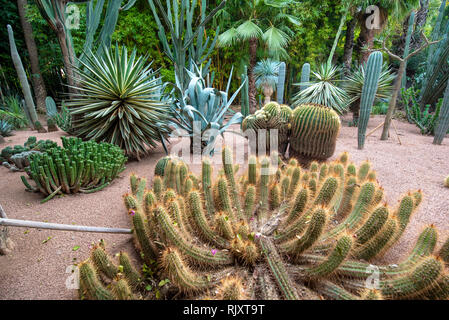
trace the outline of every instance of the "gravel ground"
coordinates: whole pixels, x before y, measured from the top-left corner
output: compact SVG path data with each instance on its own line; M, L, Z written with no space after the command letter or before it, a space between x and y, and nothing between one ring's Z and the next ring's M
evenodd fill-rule
M396 205L400 196L410 190L423 189L425 199L402 238L379 262L385 263L396 262L411 249L420 231L429 224L434 224L440 232L439 245L449 236L449 190L443 186L443 179L449 175L449 136L445 141L443 146L433 146L432 137L420 135L418 129L413 125L401 122L396 122L402 145L399 144L392 129L390 141L379 141L381 129L366 139L365 150L357 150L357 128L346 127L349 117L345 117L334 158L344 151L350 152L352 160L358 164L367 159L371 161L378 175L378 180L385 190L387 202L392 206ZM79 233L19 228L9 228L11 238L16 246L12 254L0 257L0 299L76 299L76 290L66 288L66 281L70 274L65 272L73 263L80 262L88 256L90 243L103 239L107 242L108 252L117 253L121 250L133 251L130 235L118 235ZM80 225L129 228L130 224L122 202L122 195L129 190L128 176L132 171L151 180L156 161L164 155L162 148L157 148L150 156L139 162L129 162L127 168L112 185L97 193L71 195L53 199L45 204L40 204L41 195L25 192L19 173L13 173L5 168L0 167L0 203L10 218ZM29 135L35 135L39 139L51 139L59 142L63 132L40 134L28 131L21 131L6 139L7 143L0 147L24 143ZM383 116L376 116L371 119L368 132L383 121ZM245 141L238 136L235 140L240 153L245 150ZM200 166L193 166L192 171L199 173ZM218 161L221 155L216 155Z

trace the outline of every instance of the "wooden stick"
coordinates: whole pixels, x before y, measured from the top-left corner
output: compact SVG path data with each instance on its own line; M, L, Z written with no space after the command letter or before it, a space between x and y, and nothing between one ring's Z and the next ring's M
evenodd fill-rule
M55 230L66 231L82 232L105 233L128 234L132 233L132 229L112 228L96 227L84 226L70 225L50 223L39 222L26 220L20 220L14 219L0 218L0 225L6 226L34 228Z
M370 136L372 134L384 125L384 122L382 122L382 123L366 135L366 137Z
M399 136L394 120L392 119L391 123L392 121L392 123L396 134L400 145L402 145L402 143Z

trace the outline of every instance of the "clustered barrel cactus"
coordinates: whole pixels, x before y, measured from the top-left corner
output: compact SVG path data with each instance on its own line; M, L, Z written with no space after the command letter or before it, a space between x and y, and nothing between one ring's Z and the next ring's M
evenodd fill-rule
M21 178L28 191L36 192L40 192L47 196L42 202L48 201L56 195L64 193L68 194L81 192L86 193L90 193L101 190L110 184L124 169L124 165L127 160L122 150L117 146L107 143L97 143L93 141L84 142L79 138L70 138L62 137L63 148L57 146L48 150L44 153L40 154L32 154L29 158L30 166L27 172L29 176L35 182L36 187L31 186L24 175Z
M87 299L138 299L155 297L147 291L149 282L163 280L167 287L162 298L171 299L321 299L446 299L449 295L449 274L445 266L449 259L449 239L439 252L434 252L438 233L432 225L424 229L408 257L396 265L380 266L378 288L367 288L366 284L373 271L375 260L390 248L401 236L422 200L422 191L414 191L404 195L397 206L391 207L384 202L384 191L376 181L376 175L369 162L364 162L357 168L345 152L335 161L321 164L312 161L309 170L303 169L294 158L285 164L275 155L275 159L251 157L246 173L238 178L231 150L225 147L222 153L223 166L216 179L212 179L211 160L203 159L201 176L197 176L190 172L188 166L179 159L165 158L158 168L159 175L154 176L152 189L147 189L147 179L131 175L131 193L124 195L124 202L132 221L135 241L144 263L142 275L131 263L128 255L122 252L118 255L118 262L107 254L103 246L95 246L89 259L80 264L80 296Z
M245 133L249 128L255 130L257 139L261 129L267 129L266 135L267 139L266 147L269 153L271 139L270 134L274 128L278 130L278 137L279 153L284 157L290 143L289 155L299 159L312 160L324 160L332 156L335 152L336 142L341 126L341 122L337 113L330 108L316 104L309 104L301 105L293 110L288 105L280 105L274 102L267 104L260 110L244 119L242 123L242 129Z

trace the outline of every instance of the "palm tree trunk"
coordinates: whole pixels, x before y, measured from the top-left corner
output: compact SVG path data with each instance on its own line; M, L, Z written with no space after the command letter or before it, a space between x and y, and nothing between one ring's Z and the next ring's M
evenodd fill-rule
M352 18L347 24L346 35L344 50L344 55L343 59L345 67L345 74L348 75L351 68L353 51L354 45L355 30L357 23L357 22L356 18Z
M44 82L41 73L39 65L38 51L33 34L32 26L30 22L26 20L25 13L25 8L27 5L27 0L17 0L17 4L21 23L23 29L26 45L29 55L30 62L32 74L32 84L36 101L37 110L44 112L46 111L46 106L45 101L47 94Z
M249 41L249 49L250 61L248 71L248 78L249 82L248 84L249 102L250 112L251 114L255 113L256 109L257 109L256 92L256 84L254 70L255 67L257 62L257 48L258 42L257 38L251 38Z
M382 134L381 139L382 140L388 140L389 134L389 130L391 122L391 120L395 111L397 98L398 98L402 85L402 79L404 75L406 67L406 60L402 60L404 61L401 61L400 65L394 85L393 92L392 96L390 100L388 110L386 116Z

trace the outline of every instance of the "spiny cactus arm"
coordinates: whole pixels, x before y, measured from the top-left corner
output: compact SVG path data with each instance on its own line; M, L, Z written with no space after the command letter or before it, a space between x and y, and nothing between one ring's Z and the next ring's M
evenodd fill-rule
M239 190L235 180L234 174L233 155L231 149L225 146L222 151L222 159L224 171L228 182L229 187L229 191L232 202L233 207L235 208L236 213L236 218L241 219L243 218L240 201L239 194Z
M338 209L336 217L340 218L344 218L351 212L353 205L353 204L352 200L358 189L357 180L355 177L349 177L345 183L345 187L340 205Z
M263 158L261 162L260 178L259 195L260 209L258 219L259 217L259 221L264 220L267 213L269 209L269 189L269 178L270 162L268 158Z
M214 250L208 250L197 246L189 242L185 239L182 236L175 228L172 221L163 207L159 206L155 210L155 214L159 225L165 234L168 240L179 249L182 253L184 255L191 259L195 263L205 265L228 265L233 263L233 259L232 255L226 252Z
M79 266L80 282L80 288L82 288L82 293L86 295L88 299L95 300L114 300L114 297L110 291L105 288L99 280L96 273L95 269L90 262L84 262Z
M251 185L249 185L246 191L245 200L244 214L247 219L249 219L252 217L256 203L256 190L255 186Z
M410 194L405 196L401 199L400 204L395 214L399 223L398 228L393 240L390 244L390 246L394 244L401 237L404 232L410 221L411 215L415 212L417 208L414 201L413 196Z
M162 254L161 259L161 263L167 274L172 283L178 287L181 291L186 292L197 292L206 289L210 287L214 284L211 280L210 282L207 277L202 275L198 275L190 269L187 265L182 259L178 251L174 248L167 248Z
M157 259L159 252L157 247L150 237L147 229L145 225L143 216L139 211L135 211L132 219L135 235L138 242L142 251L144 261L149 264L153 261Z
M319 293L328 297L332 299L339 300L360 300L360 297L356 296L340 286L339 286L332 282L327 280L323 280L321 281L320 281L316 288L316 289Z
M367 182L362 186L354 208L347 218L340 224L329 231L323 236L322 240L325 241L330 238L333 237L341 232L346 229L350 230L356 227L362 219L365 213L372 201L374 195L375 189L375 185L371 182Z
M269 239L261 236L260 242L261 248L264 256L267 262L274 277L276 282L281 290L281 292L285 299L290 300L298 300L298 296L292 281L289 276L287 272L284 264L272 241Z
M211 218L215 212L215 210L212 191L212 182L211 178L212 172L212 167L210 161L211 160L205 159L202 163L202 188L204 195L206 211L207 211L209 218Z
M216 229L225 239L230 240L234 239L235 236L233 228L230 220L228 216L222 213L218 213L215 218L216 224Z
M129 285L134 289L139 287L142 282L142 278L141 276L136 270L133 266L129 257L127 253L125 252L120 252L119 257L119 263L120 263L119 267L123 273Z
M201 237L206 241L212 244L221 248L226 248L230 246L227 240L221 237L215 232L211 229L205 216L204 211L202 207L201 198L200 194L196 191L192 191L188 196L189 206L191 215L195 224L196 230Z
M134 300L136 299L128 283L125 279L118 279L120 280L113 281L111 284L112 292L116 300Z
M218 292L216 297L220 300L246 300L246 297L243 286L242 281L239 277L231 276L222 280L220 284L217 289Z
M161 200L163 188L163 183L162 179L158 176L155 176L153 182L153 190L158 200Z
M416 296L435 285L443 271L444 266L442 261L432 256L426 258L421 262L417 264L410 274L398 277L391 280L381 281L380 284L380 288L383 296L390 299L405 298Z
M294 168L292 174L290 184L289 183L288 196L290 197L294 195L297 188L297 186L299 182L301 174L301 170L299 167L295 167L297 168Z
M235 220L236 218L232 209L231 202L229 194L229 190L227 180L223 177L222 177L218 179L217 185L218 191L217 198L217 202L219 209L227 213L232 220Z
M108 255L102 247L97 245L92 251L91 254L91 259L98 270L105 274L109 279L113 279L117 274L118 270L117 266L113 263Z
M309 193L307 188L303 188L297 193L295 201L292 208L289 213L287 218L284 224L286 226L290 224L292 222L296 220L302 215L304 211L307 206L308 200L308 193Z
M443 245L439 251L439 258L440 256L443 260L445 262L449 264L449 238L448 238Z
M269 200L270 210L273 210L278 209L281 203L281 198L279 185L276 183L270 187L270 196Z
M335 177L328 177L323 184L316 198L315 199L314 204L317 206L321 205L322 206L326 206L330 205L331 201L336 197L339 183L338 179Z
M368 261L379 255L384 252L388 244L392 239L397 231L397 221L394 219L388 219L385 225L379 233L375 235L372 239L360 247L354 253L354 257Z
M367 289L361 292L361 300L384 300L384 299L380 291L375 289Z
M306 270L307 275L313 278L319 278L327 276L333 273L341 264L347 257L353 245L353 241L352 236L348 235L343 235L337 242L333 250L323 263L316 266L310 268Z
M381 206L373 211L367 221L363 225L360 229L355 232L356 238L356 244L362 245L366 243L374 237L382 228L386 222L388 218L389 214L388 208L385 206Z
M430 300L447 300L449 296L449 274L445 273L436 281L436 284L427 290L424 290L424 291L420 293L418 298L420 298L424 297Z
M307 229L303 235L298 235L298 239L293 239L293 241L286 242L279 244L282 251L293 254L297 257L305 251L313 246L322 234L326 225L328 218L328 212L321 208L314 211L311 218Z

